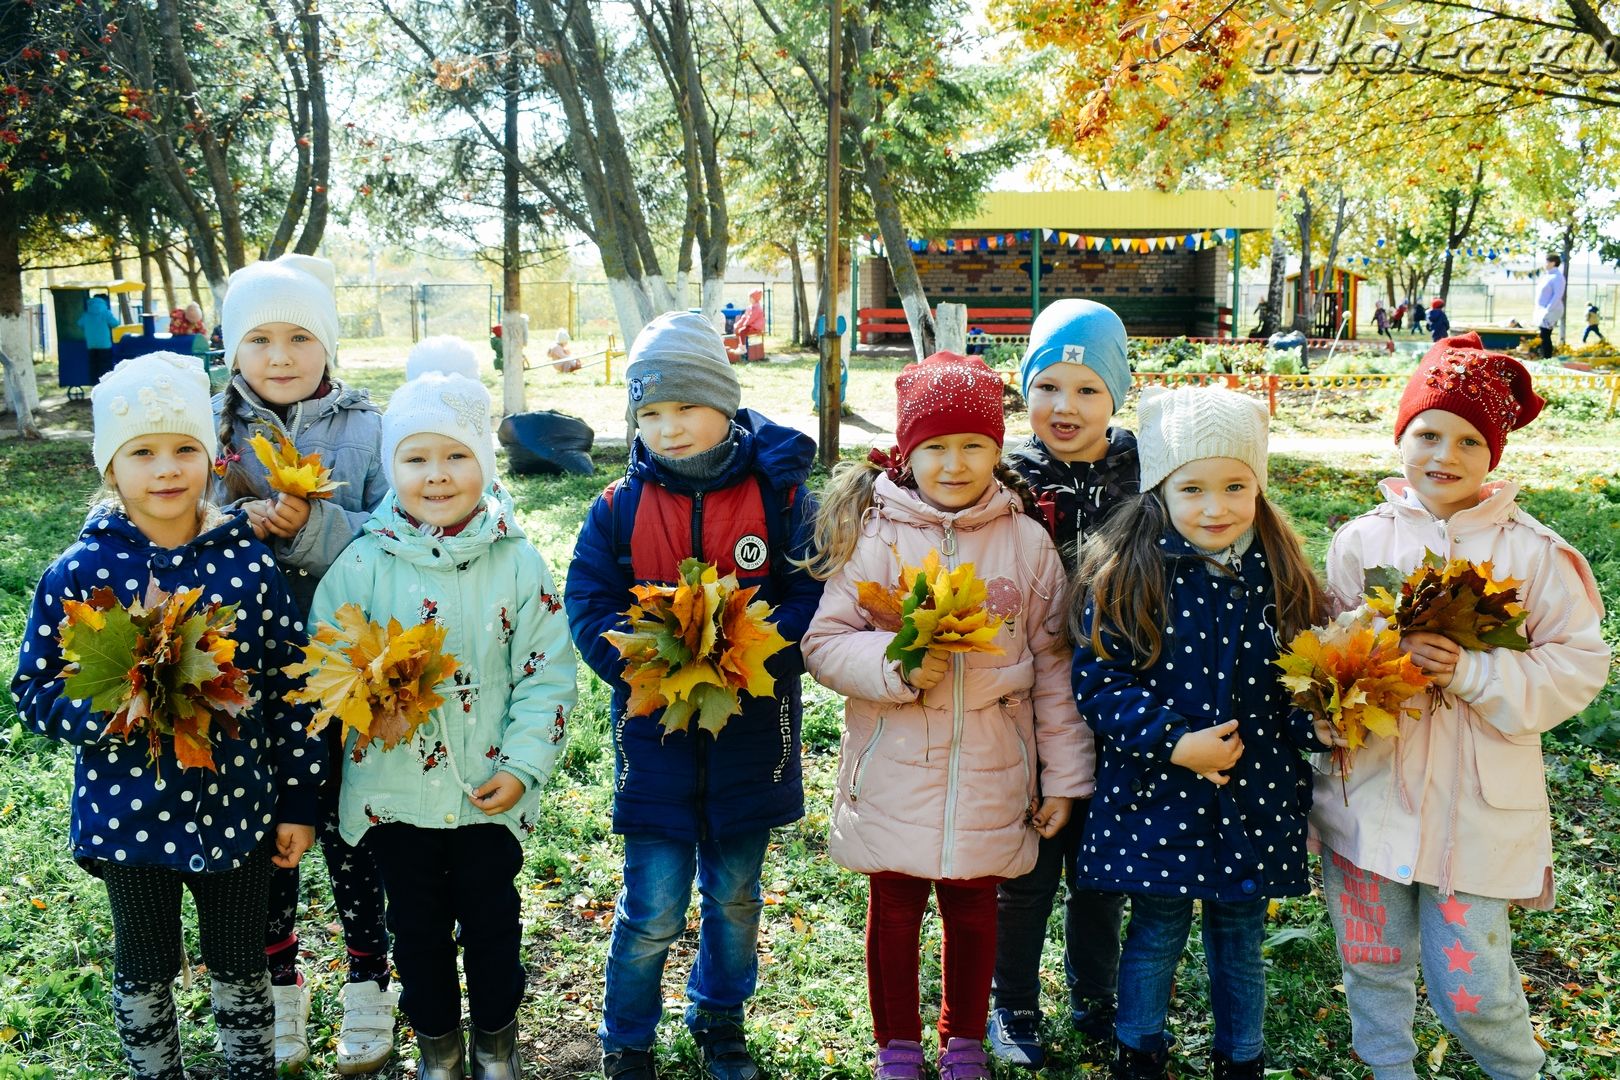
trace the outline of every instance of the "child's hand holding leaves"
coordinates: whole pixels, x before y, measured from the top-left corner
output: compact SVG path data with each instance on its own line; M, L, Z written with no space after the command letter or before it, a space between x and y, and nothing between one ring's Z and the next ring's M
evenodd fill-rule
M950 671L951 655L930 649L924 655L919 665L909 671L905 670L902 661L902 678L911 686L922 692L926 692L941 682Z

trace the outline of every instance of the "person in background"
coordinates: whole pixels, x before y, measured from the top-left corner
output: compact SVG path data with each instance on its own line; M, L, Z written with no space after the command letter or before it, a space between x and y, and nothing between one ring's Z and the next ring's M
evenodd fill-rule
M1565 303L1566 283L1559 254L1550 253L1546 256L1544 272L1537 278L1537 290L1534 313L1534 320L1540 334L1539 354L1544 359L1550 359L1553 355L1552 330L1563 317ZM1433 340L1440 341L1446 335L1436 334Z
M183 307L175 307L169 315L169 334L174 335L200 335L208 333L200 304L193 302Z
M571 339L567 330L558 328L553 345L548 348L547 355L556 370L560 372L570 372L578 370L582 366L582 362L571 354L570 343Z
M1434 298L1431 302L1431 308L1428 315L1428 326L1433 340L1438 342L1449 336L1450 332L1449 318L1445 311L1445 300L1441 298Z
M763 289L754 289L749 293L750 305L734 322L732 331L738 338L739 359L745 361L753 358L750 355L749 338L754 337L759 339L762 346L766 327L766 318L762 303Z
M1586 324L1582 339L1583 345L1591 335L1596 334L1600 342L1607 342L1599 326L1600 311L1596 303L1590 303L1586 312Z
M89 355L89 374L92 382L111 369L112 329L120 325L119 319L111 310L107 295L94 295L89 298L83 311L77 321L86 343Z

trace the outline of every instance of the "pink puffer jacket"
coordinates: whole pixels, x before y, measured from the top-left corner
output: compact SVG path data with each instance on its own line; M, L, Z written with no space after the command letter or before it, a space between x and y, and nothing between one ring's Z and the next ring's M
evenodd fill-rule
M1551 909L1554 898L1549 807L1539 735L1585 708L1602 687L1609 671L1609 651L1599 632L1604 606L1585 558L1515 504L1516 485L1504 482L1485 485L1479 505L1440 521L1423 508L1403 479L1389 479L1380 484L1387 502L1345 525L1334 538L1327 560L1329 585L1342 608L1361 603L1365 571L1388 565L1409 573L1430 549L1446 557L1491 562L1494 576L1521 579L1520 597L1527 612L1528 651L1464 650L1444 702L1436 708L1425 691L1407 703L1422 709L1419 719L1403 718L1398 739L1375 739L1357 751L1348 778L1335 773L1330 754L1314 755L1318 773L1310 822L1312 847L1327 846L1357 866L1403 884L1419 882L1454 891L1515 901L1526 907Z
M950 514L933 508L884 476L876 482L874 507L865 518L862 537L850 562L827 583L819 608L801 645L807 669L818 681L848 698L829 848L836 863L862 873L890 871L933 880L1020 876L1034 867L1038 836L1024 818L1034 795L1085 797L1092 792L1095 761L1092 734L1076 712L1069 685L1070 652L1062 631L1065 570L1043 526L1019 512L1016 496L997 485L974 507ZM893 635L873 628L855 602L858 581L894 582L902 566L918 566L932 549L950 566L971 562L989 590L989 607L1007 617L996 639L1005 654L972 653L955 657L952 674L920 698L883 654Z

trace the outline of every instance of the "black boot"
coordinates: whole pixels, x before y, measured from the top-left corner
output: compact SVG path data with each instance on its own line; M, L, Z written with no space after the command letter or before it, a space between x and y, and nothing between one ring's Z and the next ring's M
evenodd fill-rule
M1247 1062L1236 1062L1217 1052L1212 1054L1214 1080L1263 1080L1265 1072L1264 1060L1263 1056Z
M711 1080L759 1080L762 1074L747 1048L742 1025L734 1023L722 1023L692 1033L700 1049L706 1076Z
M418 1080L464 1080L464 1050L461 1030L457 1028L444 1035L433 1037L418 1032L416 1038L420 1060L417 1073Z
M475 1027L472 1042L472 1080L521 1080L522 1072L516 1045L517 1021L496 1032L487 1032Z
M658 1080L652 1051L643 1049L625 1049L603 1055L602 1070L604 1077L610 1080Z
M1169 1052L1166 1047L1152 1053L1132 1048L1116 1040L1114 1057L1110 1067L1110 1077L1114 1080L1166 1080Z

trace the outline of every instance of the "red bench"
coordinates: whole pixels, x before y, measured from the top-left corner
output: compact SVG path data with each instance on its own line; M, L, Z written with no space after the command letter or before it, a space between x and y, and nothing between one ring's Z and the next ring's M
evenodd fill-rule
M1034 312L1029 308L979 308L969 307L968 312L968 325L970 330L975 327L991 334L1029 334ZM856 329L861 343L870 343L872 334L909 334L909 326L903 309L877 308L861 308L858 312Z

